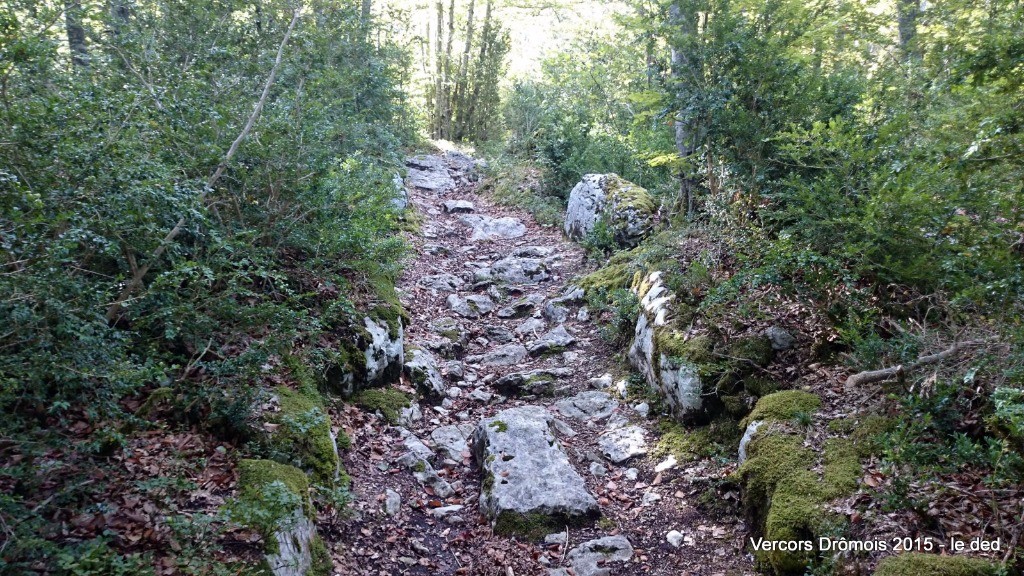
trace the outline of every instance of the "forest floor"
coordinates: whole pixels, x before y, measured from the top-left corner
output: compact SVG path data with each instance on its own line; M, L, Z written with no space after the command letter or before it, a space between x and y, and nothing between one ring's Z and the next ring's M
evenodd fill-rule
M457 327L457 344L447 351L449 358L438 362L449 387L446 399L422 400L422 417L402 428L377 415L349 406L335 414L335 423L350 435L353 447L342 456L352 480L352 516L323 535L332 545L336 573L374 575L417 574L599 574L730 575L753 574L752 559L743 549L746 531L742 518L728 513L711 516L697 500L735 464L704 459L673 465L658 448L657 420L646 418L642 398L625 397L609 382L622 382L630 370L599 335L601 318L587 315L584 302L571 303L563 325L575 341L562 352L514 360L511 365L491 365L483 356L504 346L527 344L559 324L549 322L540 304L522 318L501 318L493 311L473 320L453 312L448 296L490 295L499 309L526 296L544 302L563 294L575 277L590 270L582 248L566 240L559 229L539 226L528 213L495 205L479 193L479 184L451 169L457 185L446 193L410 188L410 207L422 220L417 233L409 233L415 252L398 286L411 319L406 334L407 347L437 348L438 326ZM600 520L560 531L562 535L536 539L498 535L480 509L482 473L469 445L478 422L504 409L527 405L541 406L567 426L559 426L558 442L600 506ZM474 272L507 256L545 254L546 279L497 286L473 281ZM542 368L569 368L546 395L504 397L493 384L508 373ZM448 213L443 203L454 200L472 202L472 215L519 220L526 228L521 237L472 240L473 229L464 222L462 213ZM616 465L602 456L596 440L606 430L632 425L642 428L647 451ZM399 464L399 458L420 443L445 454L434 456L436 472L453 488L446 498L417 480L414 470ZM585 542L612 535L625 536L633 552L602 559L589 568L573 563L572 549ZM601 413L573 417L560 412L556 403L586 391L603 391ZM437 442L437 429L460 430L468 444ZM437 288L433 278L455 276L450 290ZM413 385L403 379L398 388L412 391ZM665 536L676 530L676 547Z

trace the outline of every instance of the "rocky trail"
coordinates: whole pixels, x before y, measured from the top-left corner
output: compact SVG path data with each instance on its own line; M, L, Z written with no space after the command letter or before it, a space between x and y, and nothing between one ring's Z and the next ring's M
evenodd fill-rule
M410 235L416 254L398 285L409 319L405 332L405 369L399 389L417 392L418 401L389 422L384 415L348 407L334 419L353 440L343 462L353 479L353 515L325 536L332 544L336 573L376 575L413 574L525 574L594 576L601 574L752 575L751 559L742 550L745 528L740 517L709 517L696 503L728 466L708 460L680 463L657 450L659 431L646 403L627 392L628 366L620 364L598 333L601 319L590 312L573 279L588 270L583 251L558 230L538 226L528 214L493 204L479 194L476 160L451 152L410 158L407 185L410 208L422 219L418 233Z

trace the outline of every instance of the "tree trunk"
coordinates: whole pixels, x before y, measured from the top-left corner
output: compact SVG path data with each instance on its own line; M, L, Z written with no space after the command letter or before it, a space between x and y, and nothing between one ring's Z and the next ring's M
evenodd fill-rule
M920 12L920 0L897 0L896 4L897 12L898 36L899 47L905 56L914 57L918 55L914 40L915 40L917 30L916 25L918 16Z
M468 70L474 32L474 16L475 0L470 0L468 8L465 45L459 68L455 90L454 105L457 115L456 122L455 139L460 140L466 136L468 126L466 114L468 102L466 102L467 94L467 85Z
M360 13L361 21L364 26L368 25L370 19L372 4L372 0L362 0Z
M455 30L454 26L455 0L450 0L448 15L448 33L444 58L444 66L443 83L445 94L445 106L443 118L443 138L447 140L452 138L452 87L452 74L451 70L453 39Z
M435 42L436 73L435 82L435 99L433 138L441 138L443 127L444 95L443 72L444 74L443 61L442 43L444 11L443 0L437 0L436 4L437 22Z
M85 30L82 21L82 9L81 2L77 0L65 0L64 5L66 32L73 65L77 67L88 67L88 53Z
M109 4L110 30L114 37L119 36L124 27L128 24L130 13L125 0L110 0Z
M673 47L671 53L672 73L677 85L677 102L681 104L687 97L687 92L684 87L688 84L693 85L700 76L693 61L678 47ZM696 118L684 116L681 110L675 116L675 141L679 157L686 160L697 150L697 135ZM697 186L692 169L685 166L679 172L680 186L679 207L685 210L688 218L693 218L695 209L695 197ZM682 30L684 37L695 37L697 33L697 14L684 14L678 3L670 7L670 18Z
M478 136L478 129L476 117L476 113L477 105L483 81L482 77L484 72L483 67L486 61L488 45L492 41L491 34L492 0L488 0L486 6L484 22L481 35L479 62L476 78L472 80L473 87L471 96L469 99L469 107L467 113L467 129L468 135Z

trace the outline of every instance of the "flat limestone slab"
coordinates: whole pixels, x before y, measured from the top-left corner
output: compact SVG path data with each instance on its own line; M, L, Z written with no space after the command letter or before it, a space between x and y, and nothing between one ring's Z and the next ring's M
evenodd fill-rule
M516 533L534 536L551 532L550 527L563 527L567 523L577 523L598 517L599 511L596 499L587 491L583 477L574 469L552 431L553 417L545 408L538 406L523 406L505 410L492 417L481 420L473 435L473 452L483 472L483 485L480 498L480 510L495 523L495 531L502 533Z

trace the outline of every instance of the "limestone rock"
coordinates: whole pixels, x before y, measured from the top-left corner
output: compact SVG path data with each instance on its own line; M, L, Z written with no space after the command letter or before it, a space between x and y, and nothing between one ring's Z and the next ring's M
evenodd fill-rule
M515 340L515 336L510 329L500 326L495 326L493 325L484 327L484 335L490 340L498 343L505 344Z
M740 441L738 450L739 462L741 464L745 462L747 458L747 447L760 427L764 424L764 420L755 420L750 422L746 427L743 435Z
M520 220L510 217L494 218L487 216L472 214L466 214L459 217L460 222L472 228L473 231L470 240L474 241L519 238L526 234L526 227Z
M443 208L446 213L469 213L474 211L475 207L472 202L464 200L448 200L443 203Z
M514 330L516 334L523 336L535 335L546 328L546 324L544 320L537 318L532 318L525 321L517 327Z
M527 348L530 354L535 356L551 352L559 352L575 342L575 338L569 334L564 325L560 325L546 333L537 340L528 345Z
M565 416L583 420L599 420L609 416L618 408L619 403L608 394L600 391L584 391L574 397L563 399L555 403L555 408Z
M386 384L396 380L401 371L401 367L404 361L404 329L399 321L396 331L392 332L385 321L368 317L364 319L364 325L369 336L364 353L366 364L366 385L371 387ZM342 390L346 394L350 394L354 391L349 380L348 390Z
M389 516L395 516L400 512L401 506L401 496L397 492L390 488L387 488L385 494L385 513Z
M430 436L435 445L437 451L444 457L458 462L462 461L463 456L463 452L468 452L469 448L468 439L474 430L474 426L467 424L460 425L450 425L438 427L431 432Z
M550 276L545 261L537 258L522 258L512 256L496 261L490 268L490 276L495 280L511 284L523 285L534 284L548 280Z
M786 330L778 326L771 326L763 333L769 340L773 350L780 351L792 348L795 342L795 338Z
M440 157L433 155L420 155L406 159L406 165L409 171L405 182L410 186L429 191L435 192L442 195L454 189L456 184L449 173L448 168Z
M647 446L643 429L634 425L609 431L601 435L598 439L598 444L603 454L612 462L616 464L621 464L633 457L647 453Z
M444 292L455 292L463 287L465 283L462 279L451 274L441 273L442 274L423 276L416 283L422 287L430 290L435 293Z
M552 390L554 383L563 378L571 376L572 372L569 368L552 368L548 369L539 369L523 372L515 372L499 378L494 382L493 387L503 394L513 396L529 394L539 395L548 393Z
M563 229L570 238L578 240L587 236L601 220L607 225L617 244L622 247L634 247L653 230L656 207L653 199L646 190L613 174L588 174L571 190Z
M606 566L613 562L627 562L633 557L633 547L625 536L617 535L615 536L608 536L586 542L570 550L565 560L571 565L576 576L609 576L613 572Z
M518 364L527 357L527 351L525 347L519 344L506 344L481 355L470 356L465 359L469 362L477 363L483 366L506 366Z
M494 522L499 532L516 532L517 521L525 518L550 520L554 524L595 517L600 513L596 500L587 490L584 480L573 467L551 428L552 415L540 406L523 406L502 411L492 417L481 420L473 436L473 452L483 472L484 480L480 498L480 510Z
M501 318L522 318L531 314L535 308L544 298L539 295L531 295L520 299L499 310L496 315Z
M410 359L404 365L406 375L416 386L419 391L425 395L432 396L443 396L447 387L437 367L436 359L428 352L424 350L412 350Z
M647 277L640 287L640 312L634 334L634 339L628 353L629 360L644 376L648 383L664 397L668 405L678 417L684 418L700 411L703 407L702 392L702 383L696 366L684 361L660 353L655 345L656 332L667 324L667 319L670 313L670 304L674 296L661 281L661 272L654 272Z
M452 310L458 314L467 318L478 318L489 313L495 309L495 304L488 296L480 295L470 295L463 298L455 294L450 294L447 299L447 303Z

